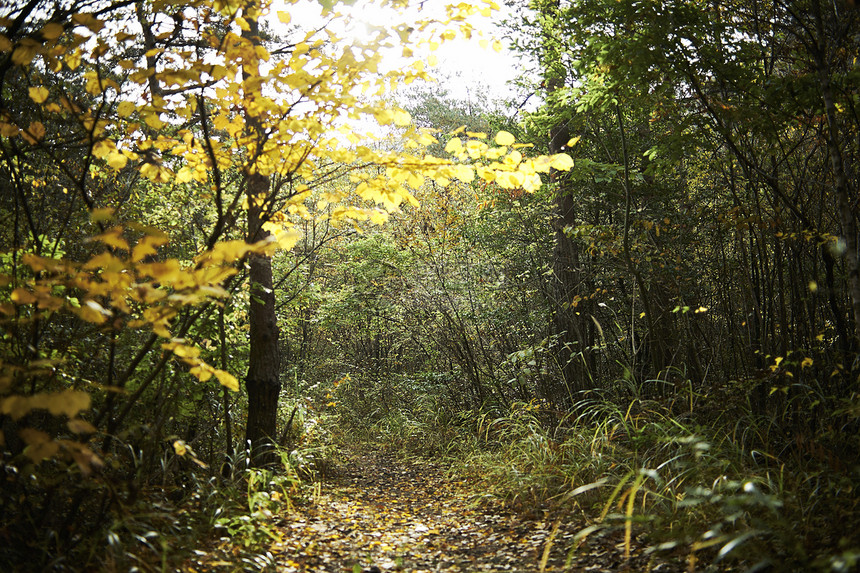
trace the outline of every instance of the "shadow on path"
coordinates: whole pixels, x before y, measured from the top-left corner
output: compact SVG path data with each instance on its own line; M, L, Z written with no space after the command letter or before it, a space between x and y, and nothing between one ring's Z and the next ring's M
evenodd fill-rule
M285 535L269 549L278 561L278 572L378 573L389 571L430 572L539 572L546 551L545 571L648 571L672 573L686 570L683 564L655 561L635 547L629 560L625 559L621 535L616 533L596 534L583 546L572 551L575 534L583 525L545 519L527 519L510 512L475 505L469 501L473 494L462 483L447 476L443 469L425 462L403 462L390 455L378 453L349 454L345 466L332 482L324 484L322 493L309 507L299 507L295 513L285 516L281 527Z

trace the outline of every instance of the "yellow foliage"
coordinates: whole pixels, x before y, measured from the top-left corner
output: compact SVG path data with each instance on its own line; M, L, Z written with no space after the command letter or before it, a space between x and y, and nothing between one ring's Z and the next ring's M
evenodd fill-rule
M63 415L73 418L82 411L89 409L91 400L88 393L81 391L69 389L61 392L51 393L39 393L29 396L12 395L0 401L0 412L11 417L16 420L25 416L35 409L44 409L56 416Z
M41 44L36 40L29 38L25 38L18 43L14 48L11 58L13 63L16 65L25 66L29 64L41 50Z
M499 131L494 140L497 145L504 146L509 146L511 145L516 141L513 135L506 131Z
M558 170L567 171L571 169L574 164L572 159L569 155L565 154L556 154L551 157L550 164L552 168Z
M174 322L184 307L227 298L226 280L240 272L246 256L293 249L299 240L301 219L328 218L335 224L383 224L402 207L419 205L415 194L426 192L427 182L470 185L477 179L507 188L531 191L541 186L540 174L574 166L570 156L524 157L511 133L501 131L493 137L460 129L450 135L443 158L429 157L427 147L438 142L431 132L413 127L410 114L387 103L391 91L426 75L424 61L411 61L396 70L382 71L380 44L345 49L331 31L310 31L286 56L234 32L251 30L263 7L237 0L205 0L198 6L228 15L232 28L221 37L200 19L182 23L200 30L201 51L191 51L181 42L165 42L145 54L159 59L156 70L145 59L127 59L112 47L138 38L134 30L105 25L111 14L76 13L67 24L49 23L32 37L13 42L0 34L0 50L9 54L12 66L29 66L38 55L38 64L26 72L34 83L52 86L74 80L89 93L86 106L60 91L37 85L26 92L41 114L57 114L62 121L24 121L11 114L0 118L0 136L21 138L36 149L68 139L68 133L47 133L75 124L97 161L86 162L99 193L84 194L88 201L116 201L120 172L146 152L154 152L135 166L142 178L136 180L151 201L173 194L185 196L189 204L213 204L213 197L229 196L236 178L257 174L288 182L280 196L263 198L283 211L270 213L269 239L252 244L242 240L221 240L191 259L168 258L167 236L129 223L125 219L138 208L114 210L97 204L91 211L92 242L68 250L78 258L53 258L21 253L31 275L7 281L9 296L0 305L3 317L65 313L100 329L145 328L166 340L162 347L202 382L213 378L234 392L240 387L236 376L205 363L199 346L173 338ZM79 435L96 430L77 415L89 408L89 395L76 389L30 396L8 395L0 404L3 412L17 418L36 408L69 417L68 430ZM473 28L464 19L480 9L471 2L452 4L445 20L435 29L431 22L389 25L378 41L423 41L432 49L459 35L470 37ZM66 453L85 471L101 462L82 444L59 440L34 430L22 436L28 444L27 455L35 461ZM59 169L74 173L79 167L57 152ZM229 212L228 225L242 218L228 200L218 206ZM337 172L352 172L337 190L329 183ZM357 127L368 122L387 135L369 136ZM0 388L10 390L12 378L3 369ZM192 15L170 8L171 16L190 19ZM288 11L275 15L283 24L292 21ZM493 2L484 2L482 13L498 8ZM174 442L180 456L185 444ZM156 11L170 4L154 3ZM114 216L124 226L113 226Z
M48 89L44 87L32 87L28 89L29 96L35 103L40 104L46 101L48 97L49 93Z
M26 130L21 132L21 136L29 143L34 145L43 139L46 133L46 129L42 122L36 121L37 122L32 122Z
M53 22L52 22L45 25L42 29L41 33L42 37L46 40L55 40L61 36L64 30L63 25Z

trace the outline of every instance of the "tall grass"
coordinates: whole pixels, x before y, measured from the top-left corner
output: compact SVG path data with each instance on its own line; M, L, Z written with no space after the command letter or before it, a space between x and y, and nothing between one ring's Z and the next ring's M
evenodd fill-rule
M436 456L444 456L462 472L479 481L480 496L500 499L524 512L554 513L582 526L577 542L600 530L611 529L621 531L628 554L635 536L646 533L650 551L685 558L692 571L707 563L734 569L788 571L798 570L851 571L860 561L860 521L857 467L836 467L833 460L810 445L789 447L782 433L786 425L741 409L731 424L697 425L694 415L678 416L665 404L637 398L624 402L593 395L583 397L567 415L544 410L534 403L517 403L506 414L469 412L443 417L426 410L379 418L369 427L388 443L416 452L424 448Z

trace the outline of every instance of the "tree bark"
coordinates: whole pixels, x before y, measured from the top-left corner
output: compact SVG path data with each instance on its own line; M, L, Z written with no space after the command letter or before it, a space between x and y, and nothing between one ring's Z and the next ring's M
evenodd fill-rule
M820 3L816 0L813 4L813 12L818 40L813 56L818 69L819 83L827 124L827 145L834 177L837 202L844 241L844 252L848 274L848 287L852 305L852 312L854 323L854 332L851 348L856 351L860 345L860 257L858 252L856 216L852 202L852 197L856 197L856 191L851 189L843 159L841 141L835 103L831 83L831 71L828 63L827 38Z
M279 340L271 258L262 254L251 254L249 258L249 277L250 293L249 316L249 349L248 371L245 381L248 398L248 411L245 442L250 449L251 464L256 467L271 465L277 462L277 455L275 451L278 403L281 388ZM248 224L246 238L247 243L256 243L269 237L270 233L262 227L267 218L267 199L271 191L269 178L256 172L253 165L262 148L265 139L259 119L246 112L248 130L256 141L256 148L250 159L245 176L248 207ZM243 32L243 36L253 42L259 42L257 20L251 19L249 30ZM246 63L244 73L247 80L251 71Z
M248 413L246 431L246 445L250 447L252 466L270 465L276 461L274 446L276 435L278 401L281 387L280 379L279 332L277 322L271 257L259 254L251 254L249 260L250 301L249 312L249 330L250 346L248 372L245 380L248 397ZM258 202L268 192L269 182L266 177L255 174L249 175L248 190L249 201L247 242L252 243L266 239L270 234L262 228L262 206Z
M589 315L582 306L583 301L578 308L572 305L580 285L580 254L576 243L570 239L565 229L577 225L576 206L566 174L555 172L550 176L556 181L554 223L555 237L552 260L553 279L550 294L553 300L552 331L558 337L556 359L560 367L564 382L564 388L551 388L548 398L561 404L574 401L573 392L588 388L586 381L590 379L586 347L588 342L581 318ZM564 88L567 71L563 67L558 49L556 24L560 7L559 0L544 0L533 4L542 21L542 52L540 60L543 67L544 84L548 100L552 100L553 94ZM550 154L562 153L571 135L566 122L562 116L549 130L548 150ZM587 328L591 328L589 319Z

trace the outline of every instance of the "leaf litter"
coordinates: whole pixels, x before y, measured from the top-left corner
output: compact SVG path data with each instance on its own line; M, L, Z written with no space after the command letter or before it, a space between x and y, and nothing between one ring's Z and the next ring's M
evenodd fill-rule
M575 535L586 525L569 515L565 518L546 511L529 514L517 513L500 502L476 501L475 485L448 473L444 468L426 461L403 461L388 453L346 453L346 461L313 497L277 517L276 534L268 548L268 562L282 573L382 573L393 571L420 573L607 571L648 571L674 573L687 570L684 562L658 559L644 550L644 543L634 547L629 558L624 557L623 532L599 531L580 544ZM225 558L230 549L220 546L220 560L198 562L202 569L211 571L231 565Z

